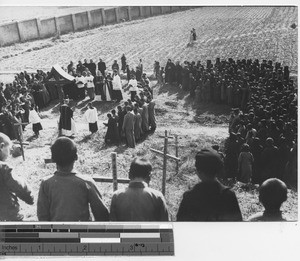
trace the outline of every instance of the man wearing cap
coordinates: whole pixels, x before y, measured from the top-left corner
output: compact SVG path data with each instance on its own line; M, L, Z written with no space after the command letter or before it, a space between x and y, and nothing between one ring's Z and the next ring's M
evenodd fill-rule
M184 193L177 215L177 221L242 221L242 217L238 202L235 193L220 183L216 177L223 169L223 162L220 156L217 152L210 149L203 149L197 153L195 158L196 160L195 165L197 170L197 174L201 181L195 185L193 189Z

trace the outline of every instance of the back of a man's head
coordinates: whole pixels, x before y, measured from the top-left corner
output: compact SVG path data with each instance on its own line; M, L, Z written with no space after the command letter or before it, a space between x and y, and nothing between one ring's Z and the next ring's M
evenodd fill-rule
M2 144L2 142L5 146L7 145L11 145L12 143L9 137L5 134L1 132L0 133L0 144Z
M75 143L70 138L64 137L60 137L55 141L51 147L52 159L52 161L56 163L57 165L61 167L65 167L71 165L76 159L77 161L77 149Z
M222 170L223 166L223 161L220 155L217 151L210 149L203 149L197 153L195 157L195 166L197 170L198 176L201 172L201 175L204 175L205 178L210 179L214 179L221 170ZM199 177L201 178L199 179L204 178L199 176Z
M287 188L285 183L280 180L275 178L271 178L263 182L259 190L259 199L260 201L263 205L266 210L279 210L281 206L282 203L287 200Z
M152 166L149 160L142 158L135 158L132 162L130 167L129 174L129 178L132 180L136 178L141 178L145 180L145 181L149 181L150 179L150 175L152 170Z

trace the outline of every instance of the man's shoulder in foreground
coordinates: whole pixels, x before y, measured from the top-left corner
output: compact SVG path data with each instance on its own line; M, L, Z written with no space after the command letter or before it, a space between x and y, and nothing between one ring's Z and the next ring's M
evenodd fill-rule
M62 177L63 179L63 177L71 179L75 179L80 181L80 180L84 182L88 182L95 183L95 182L90 176L83 174L79 174L75 172L64 173L59 171L56 171L54 174L46 176L47 177L42 178L42 181L45 182L50 182L57 179L57 178Z
M265 212L260 212L252 215L247 221L253 222L258 221L270 221L268 222L277 221L287 221L282 215L281 211L277 211L272 213L273 212L263 211Z
M148 186L149 185L145 182L137 182L131 181L128 187L124 189L120 189L114 192L114 196L119 196L123 194L129 193L130 190L135 190L142 189L143 193L147 193L157 197L163 197L163 194L159 191Z

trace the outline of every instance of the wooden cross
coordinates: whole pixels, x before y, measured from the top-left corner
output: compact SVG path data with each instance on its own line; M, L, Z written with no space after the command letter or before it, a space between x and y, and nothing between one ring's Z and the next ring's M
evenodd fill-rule
M163 152L152 148L150 148L151 151L163 156L163 170L162 189L162 194L165 195L166 179L166 173L167 159L172 159L176 161L177 162L176 171L178 171L178 163L180 160L180 158L178 158L178 145L177 134L175 137L176 152L176 156L173 156L169 154L167 154L168 138L174 138L169 136L168 135L167 130L165 130L165 136L159 136L164 138L164 150Z
M17 122L19 123L14 123L14 126L19 127L17 128L18 132L17 134L18 136L17 138L21 147L21 151L24 162L25 160L24 147L22 146L27 145L29 145L29 143L27 143L23 142L23 131L22 127L23 125L25 126L29 124L30 123L25 123Z
M113 183L113 191L115 191L118 189L118 185L119 183L124 184L128 184L130 181L130 179L126 178L118 178L117 175L117 154L116 152L112 152L111 154L112 164L112 177L99 176L95 176L93 177L94 181L99 182L109 183ZM45 164L53 163L52 159L44 159Z

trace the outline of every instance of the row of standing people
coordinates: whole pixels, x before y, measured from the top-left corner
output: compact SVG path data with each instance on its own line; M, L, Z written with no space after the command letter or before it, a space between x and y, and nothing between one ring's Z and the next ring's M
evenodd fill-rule
M167 203L161 192L149 187L151 179L152 165L148 160L141 158L134 159L130 166L129 173L130 182L127 188L118 190L112 196L109 211L103 202L101 194L92 178L76 172L74 168L75 163L78 159L77 148L73 140L65 137L60 137L51 145L51 157L56 166L56 170L54 174L42 179L37 199L37 216L39 221L92 221L91 211L95 221L168 221L170 217ZM196 173L200 180L193 188L183 194L177 213L177 221L242 221L243 219L238 200L234 192L229 188L221 184L216 177L223 169L223 161L217 152L209 149L203 149L195 155ZM10 139L4 134L0 133L0 189L0 221L20 221L24 218L20 212L18 198L30 205L34 204L34 198L30 187L21 178L17 178L13 170L5 161L8 157L11 145ZM287 200L287 189L285 184L277 179L269 179L261 185L259 192L259 198L265 210L250 217L248 221L285 221L280 209L283 202Z

